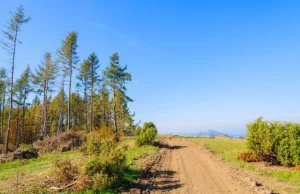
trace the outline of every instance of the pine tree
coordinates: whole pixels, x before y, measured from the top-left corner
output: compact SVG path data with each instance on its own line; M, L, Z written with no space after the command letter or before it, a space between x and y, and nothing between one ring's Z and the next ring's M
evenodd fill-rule
M20 6L14 14L12 14L12 18L8 21L4 31L4 40L1 41L1 45L3 49L7 52L10 57L11 70L10 87L10 106L8 120L7 134L6 137L5 152L8 152L9 138L11 124L13 105L13 95L14 75L15 61L16 53L16 49L17 43L21 43L18 39L18 33L20 32L21 28L22 25L30 21L30 17L26 17L24 14L24 10L23 6Z
M119 117L121 113L118 109L118 105L117 103L121 101L117 99L121 97L121 93L122 94L122 98L126 98L128 101L132 101L125 93L127 89L126 88L125 84L129 81L131 81L131 75L130 73L125 70L127 70L127 66L123 67L120 66L119 61L119 57L118 53L114 53L110 58L110 65L106 68L104 72L105 80L105 85L107 85L111 88L112 92L112 107L114 123L115 132L118 132L119 128L118 127L118 117Z
M1 121L0 126L1 124L0 138L0 142L3 143L4 141L4 118L5 116L4 111L6 99L6 95L7 81L7 76L5 68L1 68L0 71L0 111Z
M95 53L91 53L88 58L88 62L90 63L90 85L91 83L90 90L91 99L90 110L91 113L90 118L90 133L94 127L94 104L95 87L99 82L100 81L98 73L97 73L100 66L98 63L99 63L99 61L97 56Z
M34 83L39 87L37 92L39 93L43 93L42 117L42 124L40 134L40 138L42 138L46 135L48 134L48 110L49 96L49 92L53 92L53 87L55 83L54 81L56 77L57 70L57 66L56 65L52 60L51 54L49 53L45 53L44 57L44 61L43 61L41 66L40 64L36 70L36 74L32 77L34 77Z
M90 68L91 64L88 60L84 60L81 64L79 72L79 74L77 77L79 81L79 83L77 83L77 87L82 90L83 90L83 98L85 106L85 114L84 118L85 122L85 130L88 131L88 92L90 84L89 76L91 67Z
M71 108L71 91L72 81L73 69L78 62L79 60L78 58L76 48L77 50L77 32L70 32L62 42L62 46L61 47L59 51L58 49L58 55L60 63L62 63L63 67L63 69L68 76L69 74L69 82L68 101L68 111L67 126L67 130L71 129L70 128Z
M19 141L24 141L20 138L24 137L24 133L25 115L28 104L27 105L27 101L29 93L33 91L30 81L31 75L30 67L28 65L25 70L19 79L16 80L16 83L14 87L16 96L16 103L18 108L17 109L18 113L17 124L15 142L15 147L18 147ZM21 127L20 129L19 122L19 115L20 107L22 107L21 122Z

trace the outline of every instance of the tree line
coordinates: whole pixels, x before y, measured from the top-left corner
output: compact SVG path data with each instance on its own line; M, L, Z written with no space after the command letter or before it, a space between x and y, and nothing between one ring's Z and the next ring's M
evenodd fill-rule
M133 115L129 112L128 103L133 101L126 93L126 85L131 79L131 74L127 71L127 67L120 64L119 54L116 52L109 57L110 61L109 65L101 72L99 61L97 54L93 52L80 62L77 51L78 43L78 33L73 31L67 34L60 46L55 54L48 52L44 54L42 62L34 70L27 66L19 78L14 79L15 67L20 68L25 64L16 64L15 61L17 54L17 45L22 43L19 39L19 34L23 25L29 22L32 18L25 16L23 6L20 6L12 15L5 26L3 32L3 37L1 40L1 47L7 53L8 61L8 65L0 69L0 144L5 144L5 152L15 149L21 144L31 143L46 136L56 135L61 132L71 130L83 130L90 132L97 128L105 127L106 129L110 129L117 133L132 129L134 126ZM59 91L55 90L59 84L60 86ZM76 84L76 90L71 86ZM76 73L76 79L72 79ZM35 96L33 99L29 96Z

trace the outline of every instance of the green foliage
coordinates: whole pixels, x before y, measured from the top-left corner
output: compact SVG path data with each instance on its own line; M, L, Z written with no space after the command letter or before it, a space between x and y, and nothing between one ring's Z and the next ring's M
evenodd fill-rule
M249 150L255 154L259 158L263 161L270 162L274 164L281 164L285 166L294 166L300 164L300 123L280 122L271 122L265 121L264 122L262 118L258 118L255 122L248 124L247 142Z
M92 133L94 134L88 136L87 145L87 153L89 154L89 158L85 162L83 170L83 173L89 177L90 183L89 187L95 189L99 189L101 190L110 188L114 185L119 183L122 179L124 172L126 168L125 162L125 153L126 149L124 146L120 145L113 141L113 139L108 137L101 134Z
M138 128L135 132L136 138L136 144L137 146L148 145L152 145L154 142L155 138L157 135L157 129L155 125L151 122L145 122L142 128Z
M60 62L65 65L64 68L65 71L69 71L72 69L73 65L77 64L79 60L77 55L77 51L76 51L78 46L77 43L77 39L78 35L77 32L73 32L75 31L68 33L66 37L62 42L61 48L58 51L59 62Z
M278 159L280 163L286 166L292 166L299 165L300 163L300 125L297 123L287 123L284 131L282 131L280 135L281 139L278 146Z
M114 127L116 132L125 130L126 126L125 123L131 125L133 121L132 122L132 117L128 108L127 105L128 102L132 102L133 100L129 97L125 93L127 89L126 87L126 83L131 80L131 75L127 70L127 66L122 67L119 62L119 55L118 53L114 53L110 58L110 65L103 71L104 79L104 85L110 87L112 91L112 110L114 122Z

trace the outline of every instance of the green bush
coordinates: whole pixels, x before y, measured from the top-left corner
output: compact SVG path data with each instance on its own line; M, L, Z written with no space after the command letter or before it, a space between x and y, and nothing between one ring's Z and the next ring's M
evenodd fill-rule
M157 135L157 129L155 125L151 122L145 122L142 128L138 128L135 132L136 138L136 144L137 146L148 145L152 145L154 142L155 138Z
M115 142L111 138L98 134L94 134L89 136L87 140L87 154L89 154L89 158L85 162L83 170L84 175L88 176L89 178L90 187L94 189L99 189L101 190L110 188L118 183L122 180L123 175L126 168L125 161L125 152L126 148Z
M300 125L296 123L287 123L285 129L280 136L281 137L281 141L279 142L278 149L278 159L281 164L285 166L292 166L299 165L300 163Z
M265 161L274 164L280 164L286 166L294 166L300 164L300 123L284 122L271 122L265 121L261 118L258 118L256 121L247 125L248 130L247 133L247 142L249 150L255 154L261 161Z

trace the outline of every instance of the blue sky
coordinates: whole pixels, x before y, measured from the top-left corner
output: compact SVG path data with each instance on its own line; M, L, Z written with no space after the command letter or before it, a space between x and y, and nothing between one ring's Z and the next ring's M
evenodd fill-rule
M191 133L209 129L219 130L224 132L241 133L245 132L247 123L260 116L270 120L277 120L300 121L300 1L255 0L241 1L234 0L186 1L113 1L70 1L31 1L27 0L19 1L1 1L0 12L0 27L9 17L9 11L13 11L22 3L25 8L25 12L32 17L32 21L24 26L20 35L23 44L18 46L16 64L16 77L20 74L28 63L33 67L40 63L45 51L56 52L67 32L74 30L79 32L78 46L78 53L82 61L92 50L98 54L102 70L108 63L108 56L117 50L120 55L120 63L128 65L128 70L133 74L133 80L128 86L128 94L135 100L130 106L136 114L136 120L149 121L154 121L158 126L160 133ZM0 50L0 65L5 66L6 56Z

